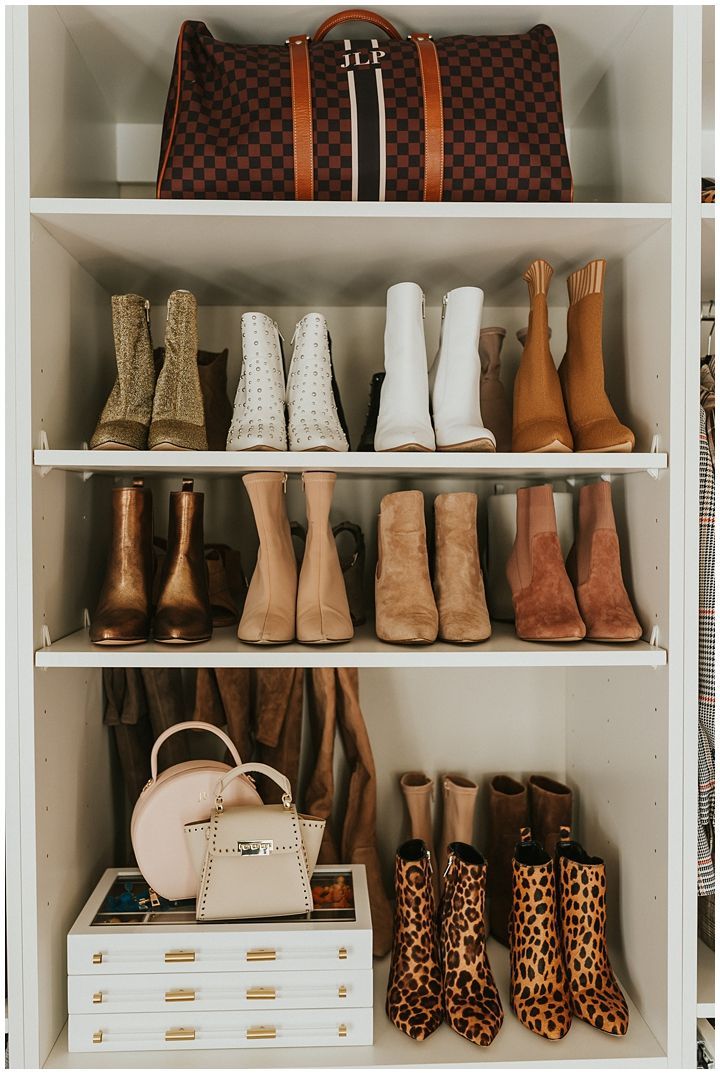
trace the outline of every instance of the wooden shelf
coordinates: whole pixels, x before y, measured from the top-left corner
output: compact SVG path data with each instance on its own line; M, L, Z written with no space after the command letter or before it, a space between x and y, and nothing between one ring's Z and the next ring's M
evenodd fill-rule
M698 938L697 945L697 1017L714 1019L715 1015L715 953L703 941Z

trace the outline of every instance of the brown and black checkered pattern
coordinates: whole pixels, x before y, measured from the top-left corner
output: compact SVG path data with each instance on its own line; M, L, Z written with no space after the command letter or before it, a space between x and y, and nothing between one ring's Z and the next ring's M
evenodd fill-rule
M563 127L557 43L550 28L539 25L526 34L497 37L459 36L436 40L444 102L445 153L443 201L555 201L572 199L572 181ZM164 120L158 187L158 197L228 199L294 199L292 100L288 52L285 46L237 46L216 41L202 22L186 22L181 32ZM421 78L415 45L407 41L383 41L381 65L385 106L387 200L423 200L424 121ZM352 197L352 146L350 101L342 40L310 44L315 162L315 198L344 200Z

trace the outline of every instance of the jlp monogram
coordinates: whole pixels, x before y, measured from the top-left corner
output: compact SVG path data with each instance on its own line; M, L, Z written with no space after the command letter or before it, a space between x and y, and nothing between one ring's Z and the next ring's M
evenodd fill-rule
M369 51L358 50L344 53L343 60L340 65L340 69L358 68L372 66L378 66L381 59L385 57L386 53L378 49L374 49Z

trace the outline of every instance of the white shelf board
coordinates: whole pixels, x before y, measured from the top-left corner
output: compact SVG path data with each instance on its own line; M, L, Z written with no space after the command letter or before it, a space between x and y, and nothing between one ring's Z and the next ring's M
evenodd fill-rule
M108 293L137 292L156 304L165 302L170 291L181 286L193 291L201 305L259 306L293 304L303 306L384 305L388 285L411 276L429 287L449 289L479 279L494 305L526 305L527 294L522 275L534 251L541 250L560 278L594 256L619 261L669 222L671 208L666 204L415 204L366 203L32 199L33 216ZM267 226L280 219L282 226Z
M491 638L481 644L464 646L437 642L430 646L404 646L387 644L377 639L370 624L360 628L351 642L338 645L303 645L296 642L279 646L248 645L239 641L234 628L216 629L210 641L193 645L165 645L154 642L119 647L95 646L90 641L87 629L81 629L35 652L36 667L64 668L93 667L211 667L404 667L427 668L498 667L653 667L666 665L667 651L643 641L616 645L587 642L550 644L525 642L517 638L511 624L495 623Z
M472 474L477 476L552 477L633 473L667 469L668 458L666 453L552 453L538 454L520 453L366 452L215 452L44 450L34 451L34 462L37 467L89 474L238 474L265 470L295 473L314 470L331 470L339 474L366 476L377 475L412 475L424 477Z
M505 1011L503 1026L492 1045L484 1048L473 1045L444 1025L424 1042L415 1042L394 1027L386 1017L384 1008L389 959L375 963L374 1033L375 1041L373 1047L269 1049L249 1052L240 1050L213 1050L119 1053L68 1053L66 1029L62 1032L45 1065L49 1068L178 1068L311 1067L334 1068L387 1066L391 1067L454 1065L468 1067L479 1064L503 1065L634 1067L665 1065L666 1056L636 1007L629 1002L630 1022L626 1037L613 1037L575 1019L567 1036L562 1041L549 1041L528 1031L514 1016L508 1004L509 956L507 950L492 940L489 946L490 959ZM185 1025L190 1015L183 1011Z
M697 1018L715 1018L715 954L703 941L698 938L697 945Z
M703 203L701 206L701 215L703 220L710 221L714 223L715 219L715 204L711 203Z

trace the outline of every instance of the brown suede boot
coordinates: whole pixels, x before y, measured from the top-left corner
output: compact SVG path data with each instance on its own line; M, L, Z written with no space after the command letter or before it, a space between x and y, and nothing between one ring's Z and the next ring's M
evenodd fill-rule
M528 782L530 822L534 837L553 857L562 827L570 827L572 820L572 809L573 801L571 789L565 785L548 777L533 775Z
M571 583L566 571L557 532L552 489L550 484L519 489L517 493L517 533L506 571L513 598L516 634L519 638L530 641L580 641L585 635L585 627L579 613Z
M438 904L439 874L433 850L434 844L432 808L434 796L434 786L432 780L422 772L410 772L402 775L400 779L400 785L406 805L409 819L410 839L420 839L427 847L430 857L431 881L436 907Z
M602 343L603 291L606 263L604 259L596 259L568 277L567 284L570 303L567 320L567 349L559 370L559 376L576 452L632 452L635 440L632 431L618 420L605 391Z
M492 633L486 601L478 544L477 523L477 494L460 492L442 494L436 497L434 504L435 522L435 566L433 587L439 616L439 635L442 640L455 643L471 643L486 640Z
M440 865L439 877L443 879L447 867L450 843L473 844L475 807L479 787L476 782L459 775L446 775L443 780L443 815L442 838L439 852L437 856Z
M567 561L568 572L574 584L578 606L587 629L587 640L607 642L628 642L638 640L642 635L642 629L636 617L623 581L619 545L612 504L611 487L607 481L600 481L581 487L579 497L578 526L576 539Z
M523 784L506 775L498 775L491 780L489 797L488 864L488 892L490 931L499 942L508 947L508 927L512 896L512 865L514 849L520 829L527 826L529 817L527 791Z
M512 448L513 452L568 452L573 450L573 440L567 420L559 378L550 352L548 326L547 294L553 271L547 261L537 260L530 265L523 277L528 285L530 304L529 324L520 365L514 382Z
M512 448L512 406L500 377L501 366L500 355L507 330L500 327L488 327L481 329L479 339L479 351L481 366L480 401L484 424L495 436L497 452L510 452Z
M375 581L376 633L380 640L400 644L432 643L436 640L438 631L438 614L430 581L423 497L420 491L405 491L385 495L381 502L378 526L378 558Z

